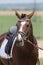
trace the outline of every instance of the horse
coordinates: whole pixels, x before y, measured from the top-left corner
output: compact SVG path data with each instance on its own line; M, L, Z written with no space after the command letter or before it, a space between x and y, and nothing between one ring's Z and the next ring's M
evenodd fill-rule
M4 65L36 65L37 62L37 59L38 59L38 50L37 47L32 46L35 44L35 45L37 45L36 39L35 38L33 34L32 22L31 22L31 18L33 15L34 13L34 11L31 14L28 15L27 14L21 14L21 15L18 12L16 12L16 15L19 19L18 22L16 23L16 26L17 26L17 34L14 40L16 41L14 42L15 44L13 45L13 50L12 50L12 58L9 59L5 59L5 58L0 58L0 63L2 65L4 64ZM3 35L0 36L0 47L1 47L1 45L4 39L8 37L8 32L4 33ZM29 41L31 41L29 42ZM32 42L30 43L30 42ZM15 39L16 39L16 40ZM12 44L13 44L13 43ZM31 44L32 43L32 44Z

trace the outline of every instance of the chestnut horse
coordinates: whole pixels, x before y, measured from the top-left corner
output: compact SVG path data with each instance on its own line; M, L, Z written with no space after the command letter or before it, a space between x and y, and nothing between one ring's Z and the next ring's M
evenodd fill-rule
M13 47L12 53L12 57L13 58L9 59L0 58L0 65L4 65L2 64L7 65L36 65L38 58L38 49L32 45L33 44L37 45L36 39L35 38L33 34L33 30L31 20L32 15L33 17L34 12L34 10L32 13L28 15L26 14L21 14L21 15L17 12L16 11L16 15L19 19L19 20L16 25L17 27L17 36L15 37L16 39L15 44ZM9 32L5 33L4 34L0 36L0 47L4 39L8 37L8 33ZM32 44L29 43L31 42ZM28 42L29 40L30 42ZM15 40L15 39L14 39L14 40Z

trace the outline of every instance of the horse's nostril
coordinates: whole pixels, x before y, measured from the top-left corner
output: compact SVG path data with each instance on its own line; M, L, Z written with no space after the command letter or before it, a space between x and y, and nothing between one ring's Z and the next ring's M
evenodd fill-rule
M19 40L16 40L16 43L19 43Z
M19 41L22 42L22 40Z
M18 43L22 43L22 40L18 40Z

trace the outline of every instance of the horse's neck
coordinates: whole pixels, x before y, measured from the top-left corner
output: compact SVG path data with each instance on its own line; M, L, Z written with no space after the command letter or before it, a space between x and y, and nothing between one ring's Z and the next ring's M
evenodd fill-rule
M30 37L29 35L29 39L33 44L33 35L31 35Z

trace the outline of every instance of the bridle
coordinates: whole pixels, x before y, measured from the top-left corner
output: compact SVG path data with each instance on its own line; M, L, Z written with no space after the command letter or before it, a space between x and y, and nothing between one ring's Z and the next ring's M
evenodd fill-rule
M28 35L27 35L23 32L19 31L16 33L21 35L23 40L26 41L30 44L35 48L43 50L42 48L38 47L38 45L32 44L34 43L30 41L28 37ZM23 21L27 21L28 20L29 21L31 19L22 19L18 21L22 22Z
M29 39L27 39L27 36L25 35L25 33L19 31L18 33L21 35L23 40L26 41L29 43L28 45L31 44L35 48L43 50L43 48L38 47L39 46L32 43ZM22 33L24 36L22 36ZM25 37L24 37L25 36Z
M27 36L24 32L18 31L17 35L18 34L20 34L23 40L28 39L28 34Z

